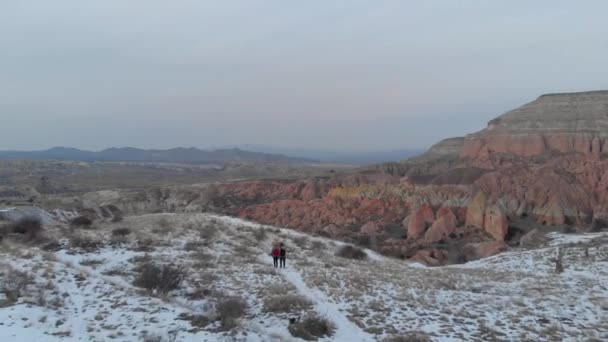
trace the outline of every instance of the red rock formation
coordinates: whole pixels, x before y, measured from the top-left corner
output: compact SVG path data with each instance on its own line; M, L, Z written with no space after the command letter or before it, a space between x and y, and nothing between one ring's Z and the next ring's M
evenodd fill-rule
M405 257L412 256L429 264L446 263L445 250L427 246L443 239L448 245L451 241L468 242L468 258L487 256L504 249L510 220L528 216L545 225L572 225L579 229L597 229L608 223L608 91L571 94L547 95L491 121L486 129L466 137L445 140L423 155L401 163L391 163L347 175L337 175L331 179L313 179L297 181L259 181L230 183L219 186L215 207L229 208L243 218L346 239L361 234L378 235L379 249L387 253ZM408 239L394 235L395 227L404 227ZM495 240L485 241L484 230Z
M467 209L466 224L468 226L482 228L484 227L484 220L486 209L487 197L484 192L478 192L477 194L469 205Z
M437 219L432 225L426 232L424 238L425 242L430 243L437 242L443 239L448 239L450 235L456 232L457 224L457 218L452 212L448 211Z
M421 206L416 208L409 217L407 231L407 237L410 239L417 239L424 235L427 228L434 222L435 218L434 213L432 208L427 206Z
M508 224L507 217L499 206L494 205L489 207L485 210L484 225L484 230L490 234L495 240L503 242L508 230Z

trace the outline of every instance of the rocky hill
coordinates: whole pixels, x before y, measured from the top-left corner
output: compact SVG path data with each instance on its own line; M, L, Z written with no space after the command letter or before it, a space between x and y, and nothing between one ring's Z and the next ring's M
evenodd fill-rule
M548 153L580 153L597 157L601 154L608 152L608 91L594 91L589 92L554 94L541 95L538 99L523 106L508 112L489 122L487 128L479 132L466 136L461 153L463 157L476 158L498 152L507 152L526 157L542 155Z

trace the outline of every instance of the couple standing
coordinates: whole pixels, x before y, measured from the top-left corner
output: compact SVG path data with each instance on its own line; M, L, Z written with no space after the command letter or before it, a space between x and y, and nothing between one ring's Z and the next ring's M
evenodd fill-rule
M273 256L274 266L275 268L279 267L281 268L285 268L286 250L283 243L280 243L280 245L275 245L272 250L271 253L272 258Z

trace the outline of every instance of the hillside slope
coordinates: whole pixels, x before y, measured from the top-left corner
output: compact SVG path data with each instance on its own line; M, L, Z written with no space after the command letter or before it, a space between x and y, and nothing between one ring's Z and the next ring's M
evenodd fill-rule
M608 338L606 311L608 307L608 234L567 235L555 234L547 245L535 250L518 249L487 259L459 266L431 268L382 257L368 250L366 260L353 260L334 256L343 244L273 227L250 223L232 218L203 214L155 214L128 217L121 223L98 223L95 230L78 230L71 233L59 223L47 231L61 242L54 250L29 247L5 240L0 250L3 288L17 277L19 271L29 279L16 300L0 299L0 338L13 341L107 341L128 341L173 337L177 341L298 341L289 333L290 321L313 311L333 322L336 327L334 334L321 341L375 341L390 337L416 334L436 341L541 340L600 340ZM132 283L147 263L166 264L183 267L185 278L178 287L164 295L145 291ZM287 269L274 269L268 253L273 241L284 242L288 250ZM246 302L246 310L234 314L236 321L230 324L222 320L222 303L235 298ZM557 247L565 248L564 273L553 272ZM112 234L113 230L128 226L131 232L123 236Z

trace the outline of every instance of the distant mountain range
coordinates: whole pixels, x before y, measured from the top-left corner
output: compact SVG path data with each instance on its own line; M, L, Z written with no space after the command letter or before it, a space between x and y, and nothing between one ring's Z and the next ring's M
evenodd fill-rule
M37 151L0 151L0 160L60 160L120 162L164 162L173 163L206 164L232 162L285 162L300 163L319 162L317 160L299 157L290 157L286 155L247 151L236 148L211 150L203 150L195 148L176 148L163 150L151 149L141 149L129 147L119 148L111 148L100 151L89 151L64 147L55 147L47 150Z
M296 157L317 160L324 162L330 162L354 164L360 164L360 165L381 163L386 162L404 160L422 154L426 150L418 149L388 150L349 151L297 148L286 148L258 145L237 145L228 147L233 148L241 148L250 151L265 153L281 154Z

